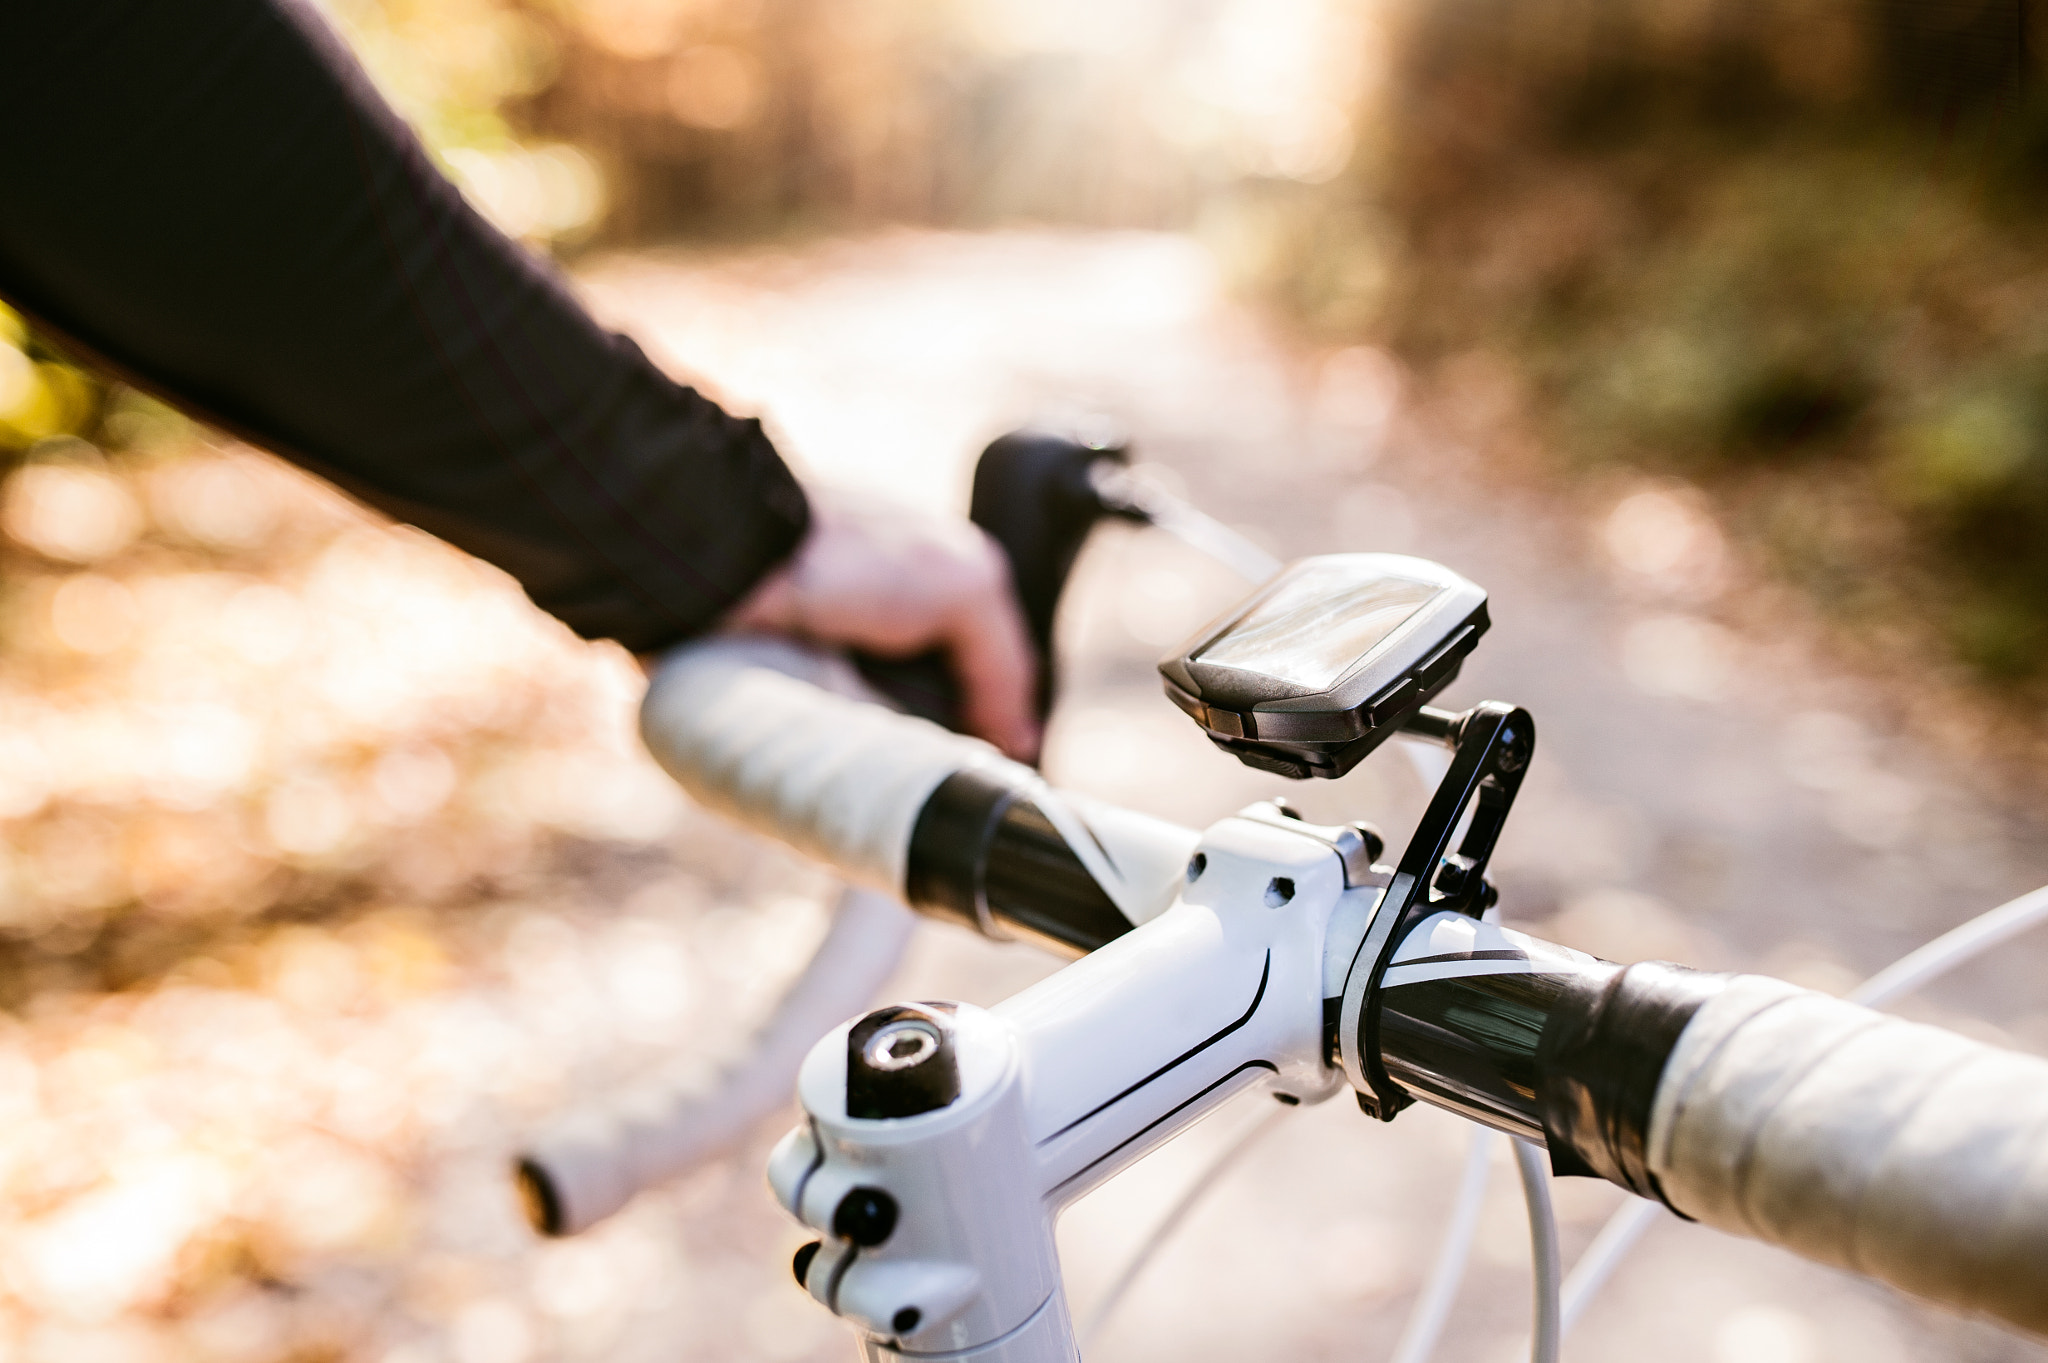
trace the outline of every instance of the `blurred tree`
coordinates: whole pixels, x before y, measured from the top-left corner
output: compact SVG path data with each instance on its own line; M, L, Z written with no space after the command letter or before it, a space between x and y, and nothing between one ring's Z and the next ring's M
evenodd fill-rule
M1884 0L1862 12L1871 28L1878 88L1889 108L1946 123L1966 113L2007 106L2024 97L2032 74L2029 7L2025 0Z
M41 440L87 428L97 419L104 390L91 376L69 364L31 334L17 314L0 303L0 452L22 450Z
M1630 461L1720 482L1782 565L1851 622L1938 621L1960 655L1990 677L2034 675L2048 659L2048 300L2048 238L2040 215L2048 126L2026 0L1817 0L1771 7L1724 0L1647 7L1614 0L1435 0L1401 8L1373 155L1353 165L1352 196L1375 216L1354 234L1391 255L1374 327L1426 370L1476 351L1507 358L1531 392L1550 446L1581 462Z
M615 196L608 230L613 239L641 240L708 231L757 231L792 223L966 222L1023 217L1121 225L1167 225L1187 218L1196 185L1187 163L1146 113L1145 80L1132 78L1189 42L1158 3L1137 4L1131 43L1101 50L1018 39L973 4L881 2L856 7L802 0L686 5L654 0L581 0L545 10L562 58L560 76L547 90L512 106L521 126L592 149L609 173Z

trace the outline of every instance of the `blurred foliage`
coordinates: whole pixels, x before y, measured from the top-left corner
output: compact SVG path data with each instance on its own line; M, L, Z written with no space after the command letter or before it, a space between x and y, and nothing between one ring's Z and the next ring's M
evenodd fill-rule
M1360 3L1319 0L1124 0L869 0L857 6L822 0L330 0L330 11L384 89L484 209L520 236L572 244L596 232L613 241L894 223L980 223L1031 219L1118 226L1182 226L1220 189L1248 182L1324 183L1344 168L1352 144L1351 113L1371 51Z
M100 418L105 390L89 373L73 366L28 331L20 316L0 303L0 452L23 449L43 439L91 428Z
M1513 373L1545 445L1571 466L1639 465L1713 483L1738 523L1845 620L1881 630L1900 620L1929 621L1982 677L2037 675L2048 660L2048 239L2042 217L2048 110L2026 41L2031 17L2018 0L1814 0L1772 7L1720 1L1643 7L1613 0L1442 0L1401 10L1373 144L1341 187L1292 220L1313 246L1277 273L1297 309L1328 328L1376 330L1428 373L1486 354ZM1378 293L1329 287L1345 276L1373 280Z
M630 662L610 651L595 655L533 609L510 579L414 531L382 524L328 488L257 453L211 437L153 401L118 387L99 393L88 439L55 433L26 447L0 487L0 797L0 1008L56 985L102 988L151 979L253 922L352 916L363 903L474 903L545 851L543 831L628 844L660 835L679 816L680 798L643 755L624 720L637 684Z
M512 1134L668 1062L686 1036L712 1054L737 1043L821 919L817 874L709 826L643 752L632 724L641 677L622 650L590 647L532 608L511 579L415 531L381 522L331 488L119 386L101 387L50 356L10 321L5 355L39 387L4 410L14 456L0 477L0 1117L0 1357L30 1362L216 1363L616 1357L621 1339L672 1328L651 1318L699 1252L668 1211L624 1219L565 1257L537 1244L517 1215L502 1165Z
M1181 226L1218 186L1248 179L1326 181L1342 169L1351 145L1349 113L1364 47L1356 7L1313 0L1130 0L1110 6L1079 0L658 0L526 0L554 40L560 72L549 88L515 104L520 126L585 147L606 170L614 198L607 229L615 239L883 222L970 224L1032 219L1114 226Z
M1717 483L1748 535L1847 621L1940 620L1957 654L1987 677L2029 676L2048 652L2048 254L2041 224L2048 112L2028 56L2026 0L1808 0L1778 7L1714 0L1644 7L1611 0L1457 0L1377 5L1360 0L866 0L326 0L334 22L475 203L509 231L543 248L908 222L970 224L1024 220L1194 228L1232 271L1326 333L1385 339L1428 374L1482 355L1511 371L1545 443L1573 466L1643 465ZM95 382L0 318L0 449L70 433L102 441L105 399Z

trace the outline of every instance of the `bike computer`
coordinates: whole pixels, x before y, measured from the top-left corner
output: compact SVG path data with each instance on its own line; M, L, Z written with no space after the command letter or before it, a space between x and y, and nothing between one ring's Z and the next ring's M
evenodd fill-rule
M1404 555L1361 553L1318 556L1296 561L1159 663L1169 697L1200 724L1213 742L1252 767L1295 778L1342 776L1451 681L1489 623L1484 590L1440 565Z

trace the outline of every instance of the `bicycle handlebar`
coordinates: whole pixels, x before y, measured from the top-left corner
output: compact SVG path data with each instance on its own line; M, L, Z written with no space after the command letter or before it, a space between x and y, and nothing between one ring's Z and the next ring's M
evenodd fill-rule
M1383 1062L1417 1096L1549 1146L1556 1172L1598 1174L1697 1219L2034 1331L2048 1330L2048 1064L1760 977L1711 975L1653 962L1622 968L1446 912L1421 923L1395 958L1376 999ZM659 670L643 712L643 733L660 762L700 800L865 882L997 936L1021 931L1083 952L1131 932L1175 903L1197 836L1163 822L1056 794L1032 771L939 727L818 691L775 670L790 659L765 641L715 641L683 648ZM1377 907L1347 862L1336 907L1323 906L1324 1060L1335 1057L1332 982L1342 980ZM1134 940L1110 954L1133 969L1142 958ZM829 1251L835 1285L855 1252ZM1502 940L1464 940L1484 927ZM837 1236L835 1222L803 1216Z

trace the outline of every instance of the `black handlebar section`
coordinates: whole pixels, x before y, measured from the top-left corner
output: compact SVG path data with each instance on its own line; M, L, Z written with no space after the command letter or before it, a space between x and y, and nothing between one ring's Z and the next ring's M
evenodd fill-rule
M1667 1061L1687 1023L1732 978L1657 961L1621 967L1535 942L1531 953L1533 973L1475 974L1387 985L1379 991L1381 1062L1389 1075L1416 1096L1518 1137L1547 1145L1554 1174L1603 1177L1641 1196L1666 1201L1646 1158L1651 1108Z
M1366 1113L1388 1122L1413 1100L1384 1065L1380 1015L1383 977L1406 936L1430 915L1447 910L1481 916L1497 897L1484 874L1534 751L1536 728L1526 710L1489 700L1455 717L1427 710L1416 715L1415 732L1447 741L1454 747L1451 765L1408 844L1350 970L1365 971L1365 1003L1358 1016L1357 1049L1366 1086L1358 1100ZM1469 808L1470 816L1456 854L1450 852L1451 840Z
M962 923L992 937L1026 936L1068 954L1085 954L1133 928L1023 787L1008 785L990 773L964 769L947 778L927 800L913 828L906 868L906 898L915 908Z
M1432 1103L1527 1140L1544 1141L1542 1039L1569 981L1586 968L1581 957L1557 951L1555 960L1536 959L1541 969L1532 973L1477 973L1382 987L1379 992L1381 1064L1404 1090Z

